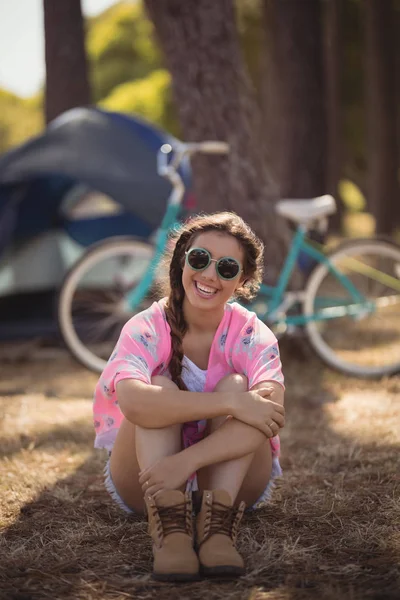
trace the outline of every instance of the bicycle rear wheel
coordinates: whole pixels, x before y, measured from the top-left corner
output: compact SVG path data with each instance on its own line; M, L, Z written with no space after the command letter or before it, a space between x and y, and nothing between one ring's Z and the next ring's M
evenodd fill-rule
M150 295L134 312L129 305L126 297L140 281L148 269L154 250L151 245L132 238L112 238L91 247L66 275L61 287L58 299L58 318L59 328L66 345L76 359L94 372L102 372L117 341L123 326L133 315L149 306L153 300Z
M304 314L310 319L305 326L311 344L319 356L330 366L350 375L367 378L378 378L400 372L400 248L393 243L379 240L360 240L344 243L328 256L330 262L341 275L348 279L357 291L360 298L356 299L325 264L318 265L312 273L306 285L304 303Z

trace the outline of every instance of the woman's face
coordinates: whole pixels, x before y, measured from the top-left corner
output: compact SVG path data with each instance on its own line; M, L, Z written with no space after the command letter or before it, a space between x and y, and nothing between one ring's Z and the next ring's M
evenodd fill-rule
M187 301L194 307L203 310L212 310L219 307L227 302L241 285L243 281L243 271L234 280L224 280L219 277L216 270L216 262L211 262L207 268L201 271L195 271L185 261L183 269L182 281L186 296ZM232 235L212 231L199 234L192 242L188 250L192 248L205 248L210 254L212 259L217 260L224 257L230 257L236 259L243 270L244 253L240 243Z

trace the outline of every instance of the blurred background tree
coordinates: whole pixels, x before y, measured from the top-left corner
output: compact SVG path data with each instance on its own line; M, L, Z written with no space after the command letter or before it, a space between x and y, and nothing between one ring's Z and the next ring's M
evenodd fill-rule
M276 66L269 88L274 87L277 98L275 105L275 114L270 114L270 120L275 122L275 135L274 146L277 156L277 167L280 195L289 198L311 197L320 195L326 192L326 132L325 87L323 71L322 4L319 0L308 0L302 3L295 0L264 0L266 13L265 22L269 24L270 49Z
M226 141L231 149L226 157L199 155L192 160L195 193L199 209L209 212L217 210L234 210L243 216L266 243L269 257L269 273L273 280L276 276L285 252L283 241L288 238L285 222L275 216L271 219L272 203L277 198L278 190L271 176L265 159L260 110L243 56L237 29L234 3L230 0L197 0L196 5L183 0L145 0L145 5L155 27L156 34L172 76L173 91L185 141L197 141L212 139Z
M326 108L326 136L325 157L326 191L336 197L337 211L331 218L331 224L335 230L340 230L343 217L343 203L339 193L339 185L343 163L342 158L342 142L343 118L341 108L341 74L343 67L342 35L343 29L343 7L345 0L331 0L325 3L325 8L322 12L323 30L323 53L324 57L323 66L323 78L325 90Z
M399 114L400 92L399 80L400 48L400 0L303 0L231 0L236 7L236 30L246 76L253 84L252 95L260 123L261 142L265 147L270 180L275 182L282 193L296 196L329 191L343 199L345 212L343 220L345 234L352 234L354 224L368 233L372 232L375 223L367 211L372 211L378 221L378 230L386 233L400 227L400 197L398 179L400 124ZM173 96L171 77L154 37L153 23L146 16L142 2L120 2L85 23L86 49L92 102L107 109L140 115L178 136L187 136ZM22 99L4 90L0 92L0 152L9 149L40 131L44 123L42 112L45 94L41 90L31 99Z
M396 57L395 53L396 17L393 3L389 1L385 2L378 0L365 0L366 73L367 152L367 195L369 212L374 215L376 232L380 234L391 234L400 223L400 193L398 175L399 158L396 119L400 116L396 108Z
M89 105L91 101L84 34L84 27L81 4L81 0L69 0L65 2L56 2L52 0L43 0L44 20L46 77L45 90L45 113L46 123L51 121L66 110L76 107Z

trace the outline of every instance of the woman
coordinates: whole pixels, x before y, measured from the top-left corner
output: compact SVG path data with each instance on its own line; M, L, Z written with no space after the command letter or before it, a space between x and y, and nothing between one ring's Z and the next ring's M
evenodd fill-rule
M252 313L235 302L227 302L236 297L250 299L255 296L261 282L263 259L263 245L244 221L235 214L224 212L192 218L178 233L169 262L169 290L167 296L130 320L124 327L115 349L96 387L94 406L96 447L107 448L111 454L106 469L106 486L120 506L128 512L147 512L154 556L153 577L162 580L191 580L203 575L241 575L244 571L243 560L235 546L237 531L245 505L252 506L268 497L273 477L280 473L278 432L284 425L284 388L277 342L271 331ZM200 502L194 544L192 525L192 491Z

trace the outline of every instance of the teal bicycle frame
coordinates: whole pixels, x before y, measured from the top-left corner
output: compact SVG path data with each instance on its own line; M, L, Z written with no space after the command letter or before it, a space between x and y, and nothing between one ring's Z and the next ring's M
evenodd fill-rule
M256 310L258 317L263 321L275 324L279 323L288 326L301 326L311 321L321 321L346 316L352 316L357 317L374 310L374 304L370 302L359 292L345 275L337 270L328 257L311 245L306 238L307 232L306 227L300 225L295 233L276 286L261 285L260 291L254 304L262 300L267 301L265 310ZM170 234L179 224L179 217L184 190L182 181L176 170L184 156L219 143L211 142L205 142L201 144L192 144L182 145L178 150L177 158L168 165L166 157L172 152L171 146L162 146L159 155L159 173L172 181L173 188L164 217L156 236L155 251L145 274L136 287L128 294L127 301L130 309L134 312L138 309L150 290L155 278L155 273L166 248ZM287 315L285 311L279 310L284 300L290 278L296 266L300 253L306 254L319 263L325 264L329 270L337 279L348 294L348 299L328 298L317 298L317 311L309 315L301 314ZM220 143L219 150L211 150L212 152L225 153L226 149Z
M348 277L336 269L327 256L317 249L306 239L307 230L304 226L299 226L293 238L276 286L261 285L258 299L268 299L266 311L257 313L260 319L272 323L283 323L288 326L301 326L311 321L319 321L337 318L348 315L355 316L364 314L366 310L373 311L373 304L367 301L361 293L357 290ZM296 266L300 253L306 254L319 263L325 264L331 273L335 276L349 296L348 300L344 299L319 297L317 301L317 312L310 315L301 314L293 315L279 315L279 308L282 304L290 278Z
M135 288L128 294L127 299L128 305L132 312L135 312L148 294L155 279L155 273L167 246L169 236L175 227L179 226L178 216L181 208L179 204L169 204L156 237L155 251L147 270L143 277Z

